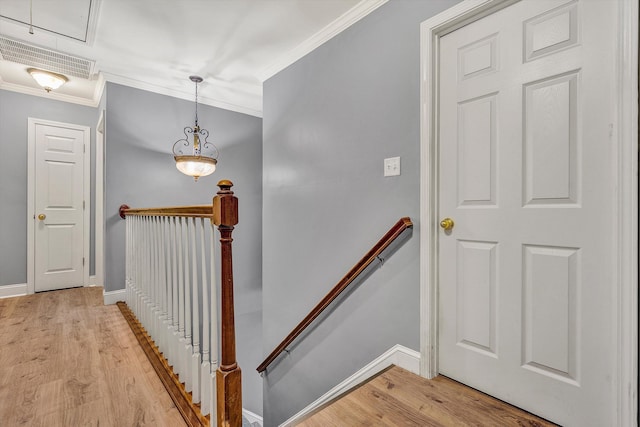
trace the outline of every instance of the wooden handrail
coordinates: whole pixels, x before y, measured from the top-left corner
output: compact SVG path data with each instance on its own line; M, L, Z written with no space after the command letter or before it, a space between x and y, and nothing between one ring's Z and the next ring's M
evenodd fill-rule
M408 228L412 228L413 225L409 217L403 217L372 247L362 259L358 262L310 312L272 352L266 358L257 368L258 373L263 372L304 330L354 281L385 249Z
M130 208L126 205L121 205L119 211L120 216L124 219L127 215L150 216L172 216L189 217L212 218L213 214L213 205L207 205L178 206L170 207L142 208Z

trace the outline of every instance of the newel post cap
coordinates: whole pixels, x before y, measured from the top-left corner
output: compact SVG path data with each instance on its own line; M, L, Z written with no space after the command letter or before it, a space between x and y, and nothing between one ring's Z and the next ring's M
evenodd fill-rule
M221 180L218 184L220 189L217 194L213 199L213 223L218 226L228 226L232 227L238 223L238 200L231 189L233 183L228 180Z

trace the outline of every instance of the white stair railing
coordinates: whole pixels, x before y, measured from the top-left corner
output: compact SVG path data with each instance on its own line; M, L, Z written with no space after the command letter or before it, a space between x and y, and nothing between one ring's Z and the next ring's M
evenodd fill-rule
M162 210L127 210L126 219L126 303L153 341L164 358L184 385L186 391L191 393L193 403L200 403L201 415L211 414L211 420L216 419L216 370L218 366L218 323L215 248L216 233L210 214L158 213Z
M238 201L231 189L233 185L229 180L221 180L218 184L219 190L210 205L163 208L132 209L125 205L120 206L120 216L126 219L126 304L118 303L145 352L158 372L174 401L180 403L181 413L188 406L191 415L182 414L187 418L211 415L210 419L220 425L240 426L242 422L242 398L241 371L236 359L235 340L232 253L232 233L238 222ZM218 315L215 244L216 229L220 238L220 315ZM192 403L200 404L200 411L193 407ZM186 392L191 393L191 398L185 397Z

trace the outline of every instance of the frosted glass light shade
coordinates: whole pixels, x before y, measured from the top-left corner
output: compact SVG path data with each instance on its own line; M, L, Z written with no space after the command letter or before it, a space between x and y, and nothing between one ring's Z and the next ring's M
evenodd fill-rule
M194 177L195 180L202 176L206 176L212 174L216 168L217 160L213 158L200 156L188 155L183 155L174 157L177 169L184 174Z
M31 68L28 69L29 74L33 77L36 82L48 92L57 89L69 80L65 76L58 74L42 70Z

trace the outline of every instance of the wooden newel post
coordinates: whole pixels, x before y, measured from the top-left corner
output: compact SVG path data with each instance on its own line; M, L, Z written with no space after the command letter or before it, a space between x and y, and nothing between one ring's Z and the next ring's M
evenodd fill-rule
M234 315L233 279L232 260L232 232L238 221L238 200L231 189L233 185L231 181L221 180L218 184L220 189L213 200L213 223L217 226L221 236L221 352L221 361L216 373L217 399L217 427L242 427L242 404L241 371L236 361Z

